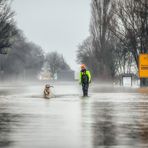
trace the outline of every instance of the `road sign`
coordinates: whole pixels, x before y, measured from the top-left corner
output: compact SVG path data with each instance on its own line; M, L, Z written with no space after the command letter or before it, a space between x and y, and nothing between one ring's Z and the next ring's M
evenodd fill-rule
M148 54L140 54L139 57L139 77L142 78L148 78Z
M132 77L130 76L123 76L122 79L122 85L126 87L129 86L129 87L132 86Z

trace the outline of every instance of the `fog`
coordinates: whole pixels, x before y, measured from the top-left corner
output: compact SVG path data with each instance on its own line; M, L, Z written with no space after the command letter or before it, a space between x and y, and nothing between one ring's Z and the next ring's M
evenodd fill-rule
M37 0L0 0L0 148L64 148L143 148L148 147L148 99L148 79L138 75L139 69L138 62L139 53L145 53L145 63L148 62L147 48L147 41L148 37L147 33L148 23L142 24L147 21L148 16L147 9L148 6L147 1L123 0L116 1L108 0ZM147 64L143 68L147 74Z
M41 0L35 1L37 0L14 0L12 4L12 7L16 14L15 18L17 23L18 27L23 30L24 33L28 39L29 40L34 42L41 46L44 51L47 52L56 51L63 54L72 69L77 70L78 68L76 61L76 52L78 44L82 42L83 39L87 36L89 32L90 10L90 0L54 0L55 1L49 0L44 0L44 2Z

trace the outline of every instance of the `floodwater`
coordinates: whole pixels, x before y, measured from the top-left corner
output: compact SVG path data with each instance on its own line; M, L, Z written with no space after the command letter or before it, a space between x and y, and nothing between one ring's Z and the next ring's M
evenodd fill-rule
M55 83L52 89L53 95L51 99L45 99L42 97L42 93L44 86L43 84L21 85L6 85L0 86L0 148L148 148L148 89L144 88L124 88L108 85L95 85L91 86L89 97L85 98L81 97L81 88L75 83Z

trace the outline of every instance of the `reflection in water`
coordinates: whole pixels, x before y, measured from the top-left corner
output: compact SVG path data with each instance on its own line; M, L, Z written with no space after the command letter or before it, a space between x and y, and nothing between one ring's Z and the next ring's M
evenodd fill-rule
M11 128L9 124L10 120L9 116L10 118L9 114L3 113L1 113L0 116L0 147L6 147L12 144L12 141L10 141L9 133L11 132Z
M17 120L15 120L19 117L18 116L10 113L1 113L1 107L0 109L0 147L5 147L12 146L13 142L11 139L10 133L14 132L13 130L14 128L17 124Z
M92 143L92 128L91 130L92 126L90 125L92 125L92 121L91 114L92 114L91 109L90 99L88 98L83 98L82 96L81 101L81 114L82 126L81 124L82 128L81 132L82 134L82 139L84 142L82 147L87 148L91 148L93 144Z
M99 103L95 103L92 107L93 113L92 117L93 116L94 123L93 124L93 144L95 147L100 146L113 146L117 144L116 139L116 126L114 125L114 121L113 117L114 111L113 109L114 107L113 103L105 103L101 102Z
M6 94L5 92L1 94L0 99L0 147L5 148L50 148L48 147L55 148L148 148L148 102L146 93L137 93L137 89L130 92L115 93L116 91L108 93L109 88L102 92L99 89L99 93L95 92L95 93L92 92L90 97L86 98L81 98L78 92L74 86L67 86L62 85L54 87L56 88L55 93L56 97L49 100L46 100L40 97L42 93L42 86L30 86L32 87L21 94L15 93L19 89L12 88L11 93Z
M92 144L94 148L99 147L106 147L104 148L116 147L123 148L121 147L128 148L144 148L148 146L148 102L144 102L147 100L142 97L142 98L137 95L139 97L135 98L136 94L131 94L126 98L122 97L125 99L117 102L115 100L109 99L107 102L107 97L104 103L101 98L96 99L98 100L95 99L91 106L91 113L92 115L91 120L93 121L91 127L92 125L92 138L93 144ZM128 101L132 99L133 97L136 101Z
M142 109L140 110L141 120L139 124L140 124L140 131L142 143L146 144L147 146L148 144L148 103L143 102L139 103L141 104Z
M148 94L148 88L146 87L142 87L144 88L139 88L138 87L137 92L143 94Z

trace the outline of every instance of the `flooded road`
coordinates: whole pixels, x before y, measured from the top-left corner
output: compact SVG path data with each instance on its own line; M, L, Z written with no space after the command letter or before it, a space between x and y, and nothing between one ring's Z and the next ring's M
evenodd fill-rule
M52 84L55 86L52 90L54 96L50 99L45 99L42 97L42 93L44 86L43 84L20 86L5 85L0 87L0 148L148 148L148 89L130 88L124 88L102 85L91 88L89 97L85 98L81 97L80 87L75 83L60 83L58 84Z

